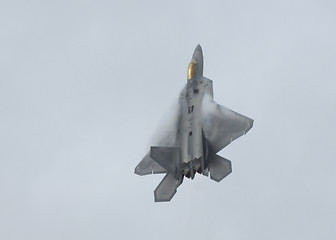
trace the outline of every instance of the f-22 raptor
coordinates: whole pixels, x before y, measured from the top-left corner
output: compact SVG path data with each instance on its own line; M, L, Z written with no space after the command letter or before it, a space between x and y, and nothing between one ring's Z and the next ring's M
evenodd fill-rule
M182 183L184 176L193 179L196 173L202 174L209 177L213 180L219 182L233 171L229 160L215 154L239 137L247 133L253 127L253 120L216 103L213 99L213 82L203 76L203 53L200 45L198 45L193 54L192 59L188 67L187 78L187 83L181 92L179 97L177 117L173 124L172 134L162 139L158 146L151 146L150 150L140 163L135 167L135 174L141 175L167 173L154 192L154 196L155 202L161 202L170 201L177 191L177 187Z

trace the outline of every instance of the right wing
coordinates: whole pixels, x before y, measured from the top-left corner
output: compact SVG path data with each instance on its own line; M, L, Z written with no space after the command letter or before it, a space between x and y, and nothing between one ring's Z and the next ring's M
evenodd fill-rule
M150 153L148 152L144 158L142 160L136 167L134 173L142 176L154 173L152 174L166 173L166 170L160 165L150 157Z
M234 140L241 136L245 134L252 128L253 124L253 120L245 116L235 112L227 108L216 103L217 102L206 100L208 101L203 102L202 125L205 136L208 142L210 148L212 152L216 153L222 149Z
M179 101L169 112L169 114L165 114L165 116L155 134L155 145L159 146L170 147L175 146L177 135L178 125L180 120L181 114L181 106ZM167 173L166 169L159 164L158 162L154 161L151 157L151 151L146 154L146 155L142 160L136 167L134 173L140 175L144 175L162 173ZM162 160L162 158L158 157L156 153L160 153L160 148L154 147L154 156L159 158L155 159L158 161ZM184 94L185 90L184 88L180 94Z

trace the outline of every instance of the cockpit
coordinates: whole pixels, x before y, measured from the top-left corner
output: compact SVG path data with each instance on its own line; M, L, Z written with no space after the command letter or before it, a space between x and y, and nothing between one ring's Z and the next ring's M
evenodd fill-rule
M189 80L193 78L195 74L196 68L196 61L197 60L193 59L192 60L189 64L188 68L187 79Z

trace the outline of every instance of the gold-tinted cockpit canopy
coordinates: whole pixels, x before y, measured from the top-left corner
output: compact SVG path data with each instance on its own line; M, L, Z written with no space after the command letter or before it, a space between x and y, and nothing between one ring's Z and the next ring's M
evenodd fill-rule
M196 61L197 60L193 59L192 60L190 63L188 67L188 71L187 76L188 74L187 79L189 80L194 77L196 68Z

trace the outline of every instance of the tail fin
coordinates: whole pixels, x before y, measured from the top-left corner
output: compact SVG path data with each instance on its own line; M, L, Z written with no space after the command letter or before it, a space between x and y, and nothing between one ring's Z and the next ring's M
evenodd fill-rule
M210 173L210 178L215 181L219 182L228 175L232 172L231 161L222 157L218 155L213 153L209 153L208 160L208 166Z
M150 157L159 164L169 173L173 175L177 180L181 180L180 159L180 149L177 147L153 147L152 145L150 152Z
M183 177L179 180L176 179L172 174L168 173L166 175L157 187L154 192L154 196L155 202L163 202L170 201L177 191L177 187L182 183L183 179Z

